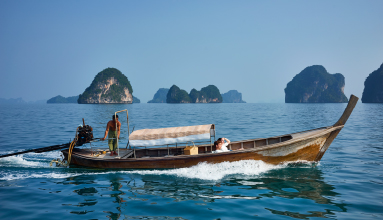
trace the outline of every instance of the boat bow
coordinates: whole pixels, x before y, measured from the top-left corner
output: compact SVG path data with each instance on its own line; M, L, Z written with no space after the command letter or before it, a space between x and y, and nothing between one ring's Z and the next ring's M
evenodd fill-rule
M325 143L320 150L315 160L316 162L320 161L324 154L331 144L332 142L337 136L347 121L352 112L356 105L359 99L359 98L354 95L351 95L348 103L347 106L339 120L332 126L335 127L340 127L342 128L332 131L331 133L327 139Z

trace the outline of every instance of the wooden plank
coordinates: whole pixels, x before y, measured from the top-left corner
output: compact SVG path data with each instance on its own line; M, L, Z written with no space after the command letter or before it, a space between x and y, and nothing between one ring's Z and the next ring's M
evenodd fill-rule
M335 126L344 125L346 123L354 108L357 103L359 98L353 95L351 95L347 106L339 120L334 124L334 128Z

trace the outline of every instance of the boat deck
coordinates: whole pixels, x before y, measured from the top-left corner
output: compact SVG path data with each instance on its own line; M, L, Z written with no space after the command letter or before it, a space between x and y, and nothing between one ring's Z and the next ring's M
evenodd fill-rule
M108 159L106 160L113 159L125 159L133 155L133 150L125 149L120 149L119 156L117 155L110 156L110 152L108 148L103 148L93 149L85 148L83 149L74 149L73 152L84 157L87 157L97 159Z

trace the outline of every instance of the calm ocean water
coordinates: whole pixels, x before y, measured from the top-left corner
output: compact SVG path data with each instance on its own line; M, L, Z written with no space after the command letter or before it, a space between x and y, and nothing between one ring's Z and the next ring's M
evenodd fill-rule
M39 154L32 153L0 159L0 219L324 219L383 219L383 104L363 104L359 102L349 120L324 156L319 164L285 165L272 166L259 161L246 161L216 164L200 164L194 167L168 170L112 170L50 167L50 161L60 157L60 152L50 152ZM0 105L0 154L64 143L68 143L75 135L76 128L84 118L86 123L93 127L95 137L102 137L107 122L116 110L129 109L130 127L136 129L181 126L215 123L218 137L226 137L233 141L244 139L268 137L331 125L335 123L342 113L347 104L248 104L144 104L122 105L82 105L72 104ZM120 116L124 130L120 136L127 136L126 118ZM128 142L123 138L122 143Z

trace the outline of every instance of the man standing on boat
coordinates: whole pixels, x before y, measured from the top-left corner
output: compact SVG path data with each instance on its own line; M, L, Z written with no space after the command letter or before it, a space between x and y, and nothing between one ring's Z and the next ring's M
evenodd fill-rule
M118 120L118 116L117 114L115 119L115 115L113 115L112 120L107 123L106 132L105 130L104 138L101 138L102 141L106 139L107 135L108 135L108 143L110 151L110 156L117 155L119 155L116 153L117 143L117 138L119 138L120 134L121 123ZM117 130L116 127L116 123L117 125ZM107 134L109 133L109 135Z

